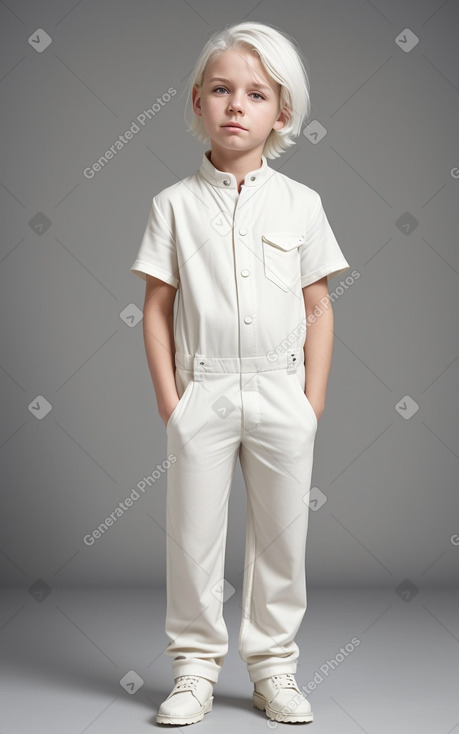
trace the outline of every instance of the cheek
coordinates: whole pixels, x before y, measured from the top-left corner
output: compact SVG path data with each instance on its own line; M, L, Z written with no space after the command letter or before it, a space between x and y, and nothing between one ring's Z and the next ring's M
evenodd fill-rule
M254 115L254 119L256 127L263 130L267 129L271 129L272 125L271 124L271 117L264 111L258 111L257 109L257 113L258 114Z
M210 98L206 100L205 109L207 116L214 116L218 113L222 106L222 104L219 99L214 98Z

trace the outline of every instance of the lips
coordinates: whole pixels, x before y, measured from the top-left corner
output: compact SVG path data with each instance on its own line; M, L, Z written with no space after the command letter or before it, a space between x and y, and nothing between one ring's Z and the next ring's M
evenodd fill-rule
M236 123L229 123L222 126L225 127L236 128L240 129L245 130L240 124Z

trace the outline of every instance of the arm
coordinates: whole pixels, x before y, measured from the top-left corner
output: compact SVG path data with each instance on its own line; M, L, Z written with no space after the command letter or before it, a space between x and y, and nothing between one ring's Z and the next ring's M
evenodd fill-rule
M155 277L147 275L143 316L143 332L146 355L149 368L153 382L159 414L165 425L174 408L179 400L175 380L175 347L173 322L174 318L174 304L176 293L175 287Z
M307 333L304 351L305 355L306 385L305 392L319 420L325 408L326 390L331 365L333 348L333 335L334 319L331 302L328 298L329 294L328 289L327 276L303 288L303 293L307 317L312 314L317 304L322 314L311 322L307 321ZM327 308L320 303L320 299L327 299Z

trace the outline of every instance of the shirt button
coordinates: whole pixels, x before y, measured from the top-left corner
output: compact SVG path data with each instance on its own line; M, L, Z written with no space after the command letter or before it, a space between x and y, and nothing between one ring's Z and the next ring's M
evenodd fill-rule
M246 235L248 231L246 228L240 228L239 230L239 234L242 235Z
M244 318L244 322L247 324L253 323L252 322L252 317L248 316Z
M244 277L248 277L250 273L250 271L246 269L245 269L241 271L241 275Z
M231 180L225 179L223 180L223 184L227 186L230 185L231 182L229 181Z
M250 179L251 181L255 181L256 179L256 177L255 176L251 176Z

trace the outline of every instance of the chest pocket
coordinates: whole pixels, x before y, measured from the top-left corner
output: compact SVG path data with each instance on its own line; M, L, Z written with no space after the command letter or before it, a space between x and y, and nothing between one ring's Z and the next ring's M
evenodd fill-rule
M269 232L262 235L264 267L265 276L277 286L284 291L290 291L300 277L301 272L300 255L299 247L305 242L305 235L300 233L292 232Z

